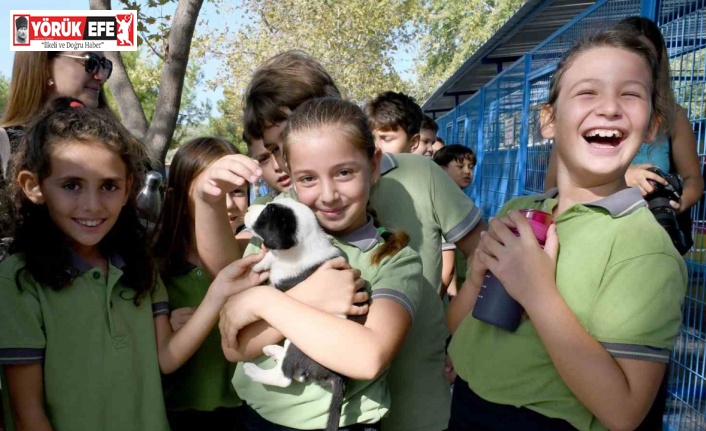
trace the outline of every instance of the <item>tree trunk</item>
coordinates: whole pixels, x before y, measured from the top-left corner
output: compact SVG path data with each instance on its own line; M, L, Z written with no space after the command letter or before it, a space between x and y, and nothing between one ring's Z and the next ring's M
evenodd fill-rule
M160 165L162 171L167 152L176 128L192 40L197 20L204 0L179 0L173 18L168 40L160 82L159 91L151 124L147 127L147 120L118 52L106 52L106 56L114 62L114 69L109 84L118 104L121 117L124 125L146 144L151 158ZM111 0L89 0L91 9L111 9Z
M179 0L177 6L169 33L167 49L160 84L160 88L151 125L150 126L144 139L153 158L163 164L176 127L181 101L191 44L198 16L204 0Z
M105 52L105 56L113 62L113 71L108 82L111 91L114 96L117 103L120 116L123 124L133 135L142 140L147 133L149 126L143 109L125 68L120 52L114 51ZM111 0L89 0L91 10L111 10Z

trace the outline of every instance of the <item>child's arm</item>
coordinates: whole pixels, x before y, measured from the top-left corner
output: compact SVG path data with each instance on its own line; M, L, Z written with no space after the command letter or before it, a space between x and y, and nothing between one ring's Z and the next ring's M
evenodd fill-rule
M197 248L202 265L212 277L229 264L242 257L243 252L234 236L227 216L226 199L227 193L246 182L255 182L262 173L256 161L244 155L228 155L213 163L195 179L191 194L194 204L194 215L196 226L196 238Z
M442 275L440 295L442 299L447 292L453 280L454 276L454 271L455 257L454 249L448 250L442 250Z
M322 365L356 380L370 380L376 378L386 369L400 347L412 322L411 315L401 304L393 300L380 298L374 300L364 325L320 311L296 300L269 286L261 286L248 290L234 299L238 310L231 310L226 319L222 318L222 332L231 346L236 346L236 334L239 329L259 319L265 320L305 353Z
M17 431L52 431L52 427L47 417L44 406L43 364L29 364L27 365L3 365L6 376L10 398L12 414Z
M338 257L323 264L317 271L304 281L286 292L290 296L298 301L329 314L336 315L365 315L368 311L368 294L364 291L358 291L364 287L364 281L361 277L359 270L351 268L344 258ZM227 359L232 362L240 362L252 359L262 355L262 348L268 345L276 344L283 340L284 336L263 319L247 326L238 332L237 339L237 348L230 348L226 342L222 342L222 348ZM229 299L224 306L221 313L221 322L226 322L228 313L237 308L237 295Z
M502 219L491 221L491 233L484 236L479 247L478 258L474 261L495 273L507 290L525 309L562 379L577 397L599 420L603 425L612 430L623 430L634 429L642 420L653 400L662 378L665 368L664 363L615 358L592 336L584 328L558 291L555 282L555 265L558 249L558 242L555 229L550 228L544 251L538 245L527 221L515 210ZM516 237L506 226L516 226L520 236Z
M251 267L262 259L263 254L249 256L233 263L222 270L209 288L206 295L200 305L186 323L178 332L174 333L170 325L168 316L162 315L155 317L155 332L156 336L160 369L164 374L168 374L176 370L193 355L203 342L217 321L220 310L228 297L263 282L267 278L267 273L258 274L251 271Z

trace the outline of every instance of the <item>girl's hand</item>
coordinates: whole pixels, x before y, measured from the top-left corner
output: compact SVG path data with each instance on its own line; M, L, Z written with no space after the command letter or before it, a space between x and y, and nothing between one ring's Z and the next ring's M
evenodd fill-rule
M191 307L183 307L175 309L171 312L169 320L173 332L176 332L182 328L195 312L195 308Z
M326 262L309 277L290 291L293 297L299 301L330 314L339 315L351 315L355 316L367 314L369 294L364 290L359 292L365 285L365 281L361 276L360 271L351 267L343 257L337 257Z
M275 288L268 286L257 286L241 293L230 297L223 306L220 313L219 330L220 330L223 344L232 349L238 349L238 344L237 337L240 330L260 319L257 311L259 306L267 303L265 298L269 294L274 294L279 293Z
M667 181L659 175L646 169L653 167L653 165L647 164L642 164L638 165L630 165L625 175L625 179L628 186L632 187L636 187L640 189L642 195L645 196L655 190L654 187L650 182L650 180L666 185Z
M252 267L264 258L264 253L250 255L233 262L221 270L216 277L209 288L208 293L218 300L224 302L230 296L237 294L262 283L268 278L268 272L259 273L252 271Z
M556 262L558 251L558 239L554 225L550 226L544 249L538 244L528 220L518 211L511 211L508 215L500 219L491 219L490 224L491 232L483 235L478 247L477 260L495 274L511 296L527 309L529 304L533 301L540 301L546 293L556 292L555 279ZM519 237L512 232L509 227L514 227L519 233Z
M443 374L446 380L451 384L453 384L457 376L457 373L456 373L452 362L450 357L447 354L446 358L445 363Z
M191 193L193 197L206 202L217 202L225 198L226 194L247 182L255 183L263 173L256 161L244 155L238 154L236 155L226 155L209 166L200 174L196 178L193 182Z

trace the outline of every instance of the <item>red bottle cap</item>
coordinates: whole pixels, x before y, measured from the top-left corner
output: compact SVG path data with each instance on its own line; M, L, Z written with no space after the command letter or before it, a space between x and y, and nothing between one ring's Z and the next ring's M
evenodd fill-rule
M552 215L543 211L531 209L521 209L520 211L528 220L537 239L542 245L545 243L548 229L552 222Z

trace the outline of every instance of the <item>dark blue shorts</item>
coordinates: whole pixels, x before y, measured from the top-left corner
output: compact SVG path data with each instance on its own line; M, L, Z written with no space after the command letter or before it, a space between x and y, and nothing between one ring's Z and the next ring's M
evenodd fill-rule
M303 431L301 430L272 423L263 418L253 409L246 405L242 405L242 410L242 423L244 431ZM376 424L355 424L340 428L338 431L379 431L381 430L379 422ZM322 430L315 430L318 431L324 431Z
M494 403L486 401L473 392L465 381L458 376L454 383L450 419L448 431L548 431L575 431L574 427L564 420L547 417L529 409Z

